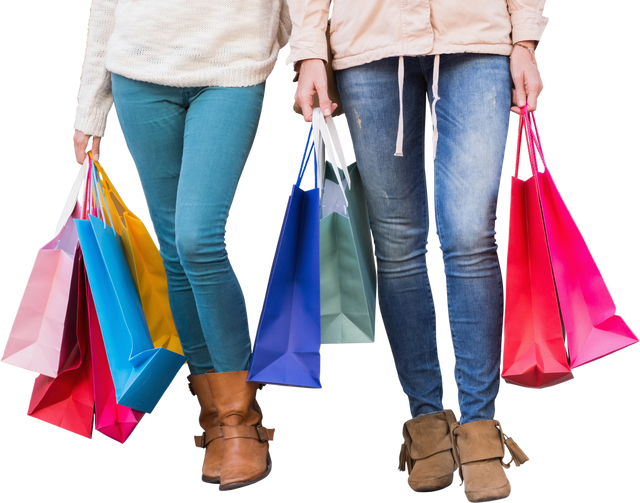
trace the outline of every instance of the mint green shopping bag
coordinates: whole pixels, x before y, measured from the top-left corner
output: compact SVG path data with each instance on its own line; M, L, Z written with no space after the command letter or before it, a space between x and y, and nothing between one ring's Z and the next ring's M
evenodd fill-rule
M341 170L334 169L335 164L328 161L324 165L320 228L320 271L322 343L357 343L374 341L376 293L376 274L369 221L361 178L356 163L346 166L335 128L329 116L326 124L320 124L319 139L316 143L324 143L328 159L335 162L335 157L340 158Z

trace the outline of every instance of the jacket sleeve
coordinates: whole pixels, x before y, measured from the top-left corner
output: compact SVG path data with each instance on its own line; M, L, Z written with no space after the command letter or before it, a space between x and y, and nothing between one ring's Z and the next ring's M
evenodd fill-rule
M286 63L294 63L307 59L318 58L327 62L327 47L326 34L329 11L331 0L289 0L289 8L292 25L292 32L290 40L290 53Z
M511 19L512 29L512 43L528 40L539 41L549 19L542 15L545 3L545 0L507 0L508 7Z
M82 70L80 87L78 95L78 104L76 112L75 128L88 135L103 137L106 125L107 116L113 102L111 90L111 76L105 66L107 44L115 26L115 11L117 4L117 0L93 0L91 7L85 56Z

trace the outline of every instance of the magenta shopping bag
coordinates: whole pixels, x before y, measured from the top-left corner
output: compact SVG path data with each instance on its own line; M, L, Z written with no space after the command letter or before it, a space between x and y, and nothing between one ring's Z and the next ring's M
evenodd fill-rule
M123 444L131 434L145 413L117 404L115 389L100 328L90 287L85 273L86 296L88 319L88 327L93 375L93 385L95 400L95 429L107 436Z

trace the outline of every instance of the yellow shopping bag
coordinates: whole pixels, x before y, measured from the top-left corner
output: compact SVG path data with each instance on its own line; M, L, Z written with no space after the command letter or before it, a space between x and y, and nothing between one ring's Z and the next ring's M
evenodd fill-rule
M112 218L115 231L121 236L128 262L139 293L146 320L154 347L163 347L171 351L182 354L182 349L171 312L168 298L167 281L162 259L156 246L141 220L129 210L99 163L94 161L105 196L106 203Z

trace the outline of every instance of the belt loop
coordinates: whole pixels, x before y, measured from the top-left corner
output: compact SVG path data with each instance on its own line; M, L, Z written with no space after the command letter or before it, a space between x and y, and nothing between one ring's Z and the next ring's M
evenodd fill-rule
M432 92L433 96L432 109L433 142L433 158L435 161L436 155L437 146L438 138L437 120L436 109L436 103L440 98L438 94L439 67L440 65L440 55L436 54L434 59L433 76Z
M403 95L404 73L404 57L400 55L398 65L398 75L399 97L400 110L399 115L399 120L397 137L396 150L393 156L403 156L403 138L404 134L403 127Z

